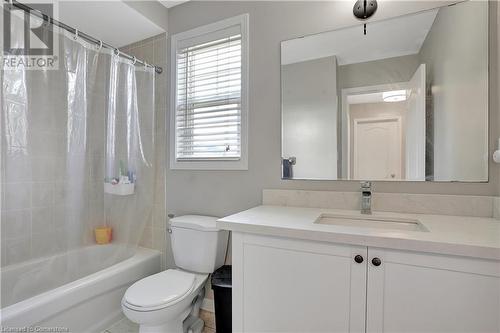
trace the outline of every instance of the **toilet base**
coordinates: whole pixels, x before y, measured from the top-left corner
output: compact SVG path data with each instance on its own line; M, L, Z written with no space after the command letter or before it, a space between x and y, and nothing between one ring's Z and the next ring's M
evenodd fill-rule
M190 315L184 322L184 332L189 333L201 333L203 330L205 324L203 320L201 318L192 316Z
M204 321L200 318L189 315L184 322L176 321L171 322L161 325L154 326L140 325L139 333L201 333L204 327Z
M205 294L205 288L202 288L194 300L192 306L183 313L178 316L178 319L174 319L166 323L159 325L155 325L153 326L141 324L139 328L139 333L200 333L203 329L204 325L204 321L199 318L201 304Z

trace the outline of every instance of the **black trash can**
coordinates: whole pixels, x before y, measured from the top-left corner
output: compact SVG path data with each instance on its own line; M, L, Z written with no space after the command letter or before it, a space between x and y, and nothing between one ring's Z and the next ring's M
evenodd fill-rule
M214 272L211 279L212 288L214 292L214 302L215 310L216 330L217 333L232 333L232 273L230 265L224 265Z

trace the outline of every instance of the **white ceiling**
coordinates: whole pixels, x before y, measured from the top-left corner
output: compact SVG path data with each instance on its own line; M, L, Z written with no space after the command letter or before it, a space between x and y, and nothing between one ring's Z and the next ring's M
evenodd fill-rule
M164 30L124 2L116 1L60 1L58 4L58 20L64 23L116 47L121 47L153 36L164 32Z
M189 0L174 1L166 0L159 0L160 3L164 6L168 8L171 8L182 3L189 1Z
M437 15L438 9L415 14L396 18L367 24L367 36L363 35L363 25L323 33L283 42L281 56L282 64L290 64L335 55L339 65L343 65L377 60L418 53Z

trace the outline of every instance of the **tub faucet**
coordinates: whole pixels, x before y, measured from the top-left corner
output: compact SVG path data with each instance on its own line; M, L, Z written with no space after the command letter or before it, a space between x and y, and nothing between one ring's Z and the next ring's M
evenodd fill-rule
M365 181L361 183L361 195L362 193L361 200L361 214L371 214L371 203L372 195L371 186L371 182Z

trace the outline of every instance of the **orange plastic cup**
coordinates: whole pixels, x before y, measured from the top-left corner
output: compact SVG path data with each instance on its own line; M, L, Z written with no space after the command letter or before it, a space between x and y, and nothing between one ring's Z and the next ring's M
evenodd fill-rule
M100 227L94 229L95 239L96 243L99 244L107 244L111 242L112 236L112 228L110 227Z

